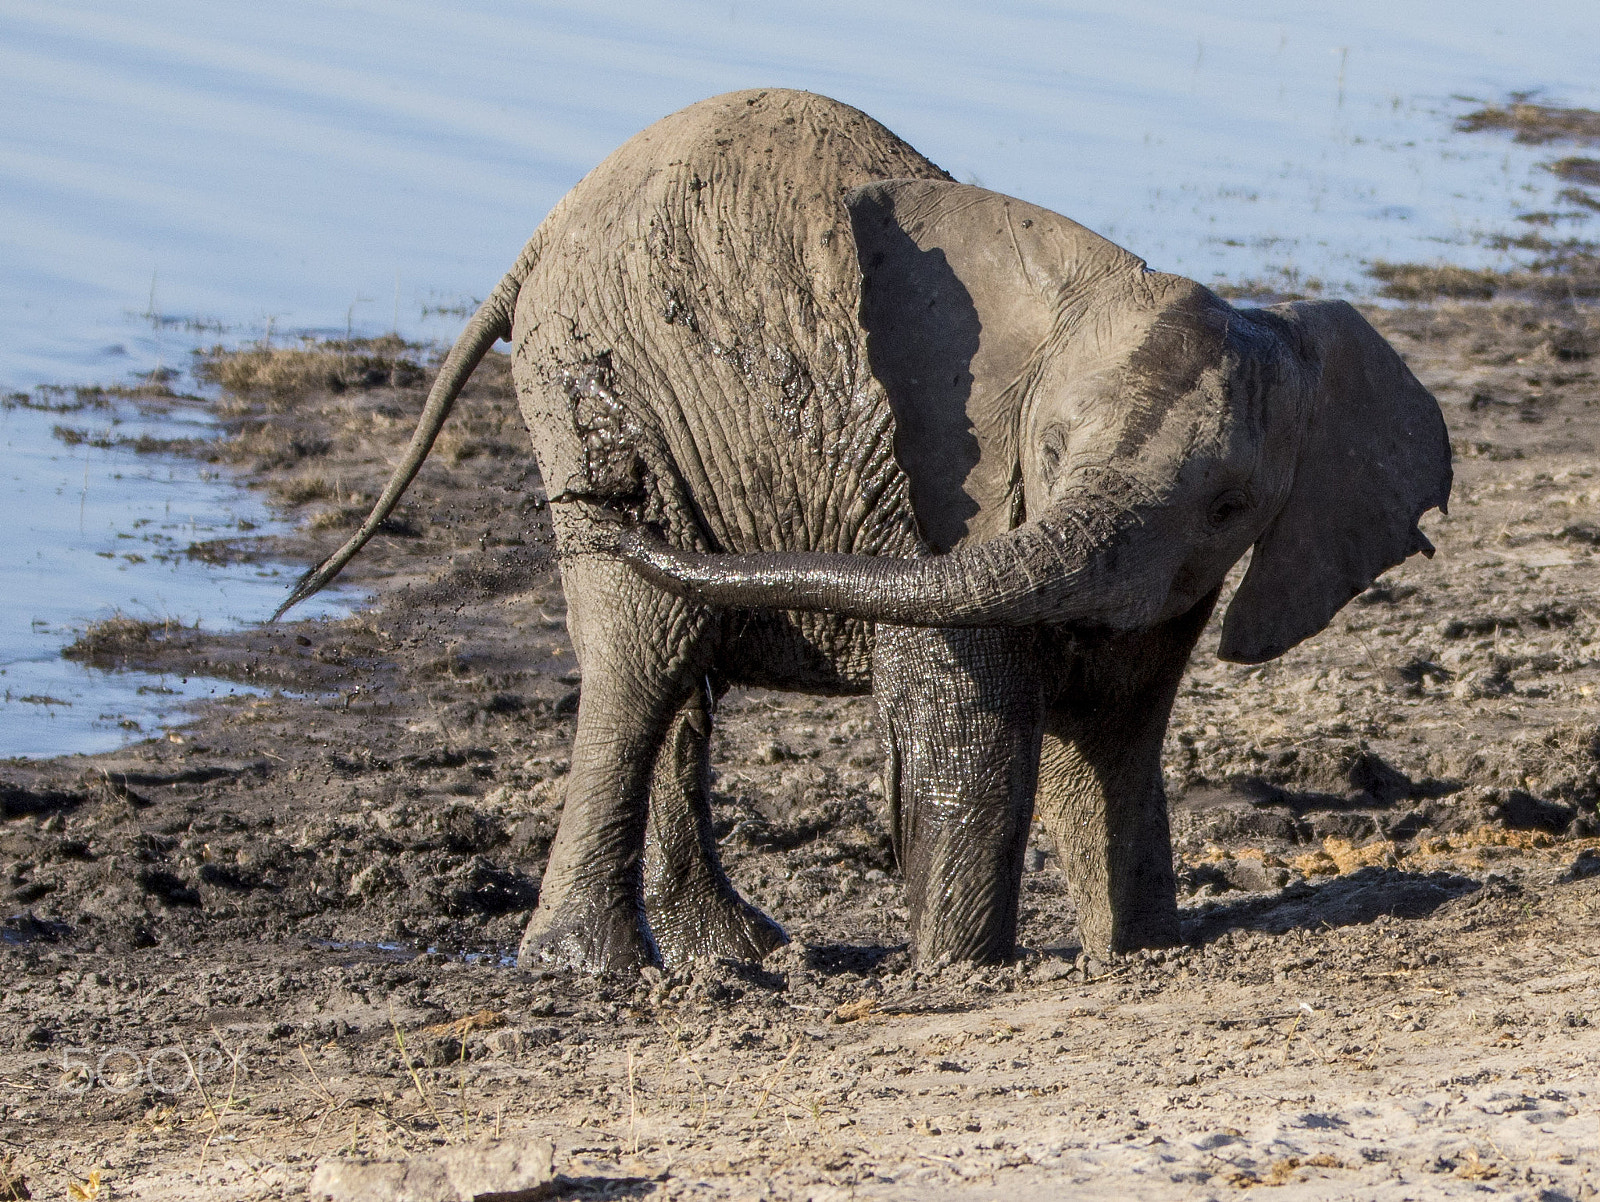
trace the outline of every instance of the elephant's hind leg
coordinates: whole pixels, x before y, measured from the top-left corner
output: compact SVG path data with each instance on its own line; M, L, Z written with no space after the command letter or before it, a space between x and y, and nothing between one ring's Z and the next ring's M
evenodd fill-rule
M634 970L657 961L643 906L643 864L648 802L656 756L677 710L706 670L713 624L709 614L644 585L617 561L587 556L568 559L562 565L563 585L569 599L569 628L583 675L564 809L541 886L539 904L527 928L518 958L523 964L546 961L591 971Z
M757 961L789 939L777 922L741 898L722 869L716 846L709 801L709 742L712 718L711 696L703 682L680 707L659 753L651 793L645 864L645 905L649 924L664 964L672 967L702 956Z

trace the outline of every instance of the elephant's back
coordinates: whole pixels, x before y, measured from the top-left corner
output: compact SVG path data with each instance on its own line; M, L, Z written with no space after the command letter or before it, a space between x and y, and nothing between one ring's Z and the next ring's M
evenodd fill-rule
M519 390L552 495L643 487L674 541L729 551L801 549L910 554L916 536L903 476L893 461L893 413L869 370L858 315L860 273L843 195L863 183L886 178L949 178L881 124L847 105L810 93L767 89L716 96L672 115L634 136L574 187L541 226L544 250L518 297L515 326ZM573 390L606 393L608 447L627 442L638 459L633 473L595 464L592 405Z

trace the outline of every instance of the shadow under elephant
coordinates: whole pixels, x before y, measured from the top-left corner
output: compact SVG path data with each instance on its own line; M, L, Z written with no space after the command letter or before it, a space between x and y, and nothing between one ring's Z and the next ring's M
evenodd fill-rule
M1372 866L1319 883L1297 881L1276 892L1221 903L1209 900L1179 912L1186 945L1208 944L1233 931L1252 931L1279 936L1297 928L1308 930L1363 925L1385 916L1412 919L1428 917L1451 901L1484 888L1482 883L1469 877L1445 871L1422 873Z

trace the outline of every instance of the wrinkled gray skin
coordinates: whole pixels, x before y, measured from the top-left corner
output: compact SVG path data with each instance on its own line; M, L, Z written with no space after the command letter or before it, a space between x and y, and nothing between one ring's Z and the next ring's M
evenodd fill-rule
M382 522L420 465L461 384L496 337L511 337L518 391L548 491L583 684L564 813L520 956L600 970L713 954L756 959L785 939L779 926L739 898L719 865L709 822L707 748L716 699L734 683L877 697L895 849L906 874L912 940L919 958L1005 959L1014 951L1023 850L1036 806L1064 859L1086 949L1099 954L1175 942L1179 925L1159 752L1179 677L1230 566L1254 545L1253 561L1225 616L1221 654L1246 663L1270 659L1312 634L1381 572L1427 546L1415 522L1449 496L1449 450L1438 406L1366 321L1341 302L1238 311L1190 280L1148 271L1140 260L1055 213L958 183L862 113L813 94L767 90L714 97L659 122L613 153L555 208L448 356L407 456L360 533L304 582L286 606L327 582Z

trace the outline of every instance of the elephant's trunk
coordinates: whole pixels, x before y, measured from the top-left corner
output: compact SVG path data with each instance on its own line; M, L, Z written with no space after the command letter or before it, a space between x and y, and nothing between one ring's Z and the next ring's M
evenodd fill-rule
M1061 502L1006 535L944 555L913 559L822 553L701 554L669 548L635 531L625 536L621 550L633 567L652 582L689 599L724 607L825 611L863 620L910 626L1017 626L1078 621L1127 629L1145 624L1164 604L1166 590L1148 586L1152 574L1130 560L1127 536L1140 520L1123 504L1079 496Z
M435 379L407 449L388 480L385 489L358 530L338 550L305 574L272 616L271 622L330 583L383 525L422 466L465 383L495 341L511 338L513 311L521 284L537 261L542 244L537 235L525 247L517 261L475 313L447 355Z

